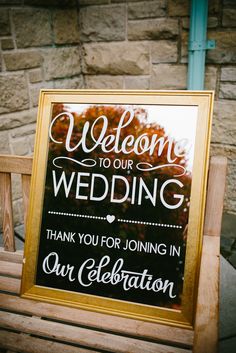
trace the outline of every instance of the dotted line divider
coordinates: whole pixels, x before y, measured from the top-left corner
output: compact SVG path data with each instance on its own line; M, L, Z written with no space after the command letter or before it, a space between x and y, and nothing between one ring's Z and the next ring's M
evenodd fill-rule
M76 217L83 218L97 219L102 220L106 220L106 217L92 216L88 215L78 214L63 212L52 211L48 211L49 214L59 215L66 216Z
M177 228L181 229L183 227L181 226L169 224L156 223L150 222L138 221L122 219L119 219L116 221L120 222L124 222L136 224L140 224L153 226L162 227L173 228Z
M126 223L137 224L147 225L159 227L174 228L181 229L182 227L182 226L170 224L166 224L150 222L139 221L123 219L117 219L118 222ZM95 219L104 220L108 221L106 217L95 216L79 214L64 212L52 211L48 211L48 214L50 214L66 216L76 217L83 218Z

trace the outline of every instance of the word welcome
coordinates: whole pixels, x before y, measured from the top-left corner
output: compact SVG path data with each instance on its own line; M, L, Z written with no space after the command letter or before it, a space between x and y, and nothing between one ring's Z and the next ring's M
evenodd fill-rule
M137 137L131 134L122 139L121 136L121 131L130 125L134 117L134 109L128 108L122 115L116 128L113 128L115 134L106 134L109 126L108 119L104 114L95 119L91 126L89 120L84 123L80 139L75 144L73 133L75 125L73 114L69 112L63 112L57 115L51 122L49 132L50 139L57 144L61 144L64 142L66 150L71 153L81 147L85 153L90 153L98 147L105 153L110 153L112 152L117 154L122 153L127 155L133 153L137 155L141 155L148 152L150 156L156 151L157 155L161 156L165 151L168 163L172 163L176 161L177 157L182 157L186 155L190 148L188 139L182 139L174 143L174 139L170 137L159 137L156 133L151 136L146 133L141 134ZM65 141L58 140L53 137L53 132L54 126L61 116L66 116L69 121ZM92 142L92 146L88 148L88 141ZM101 132L97 137L97 131Z

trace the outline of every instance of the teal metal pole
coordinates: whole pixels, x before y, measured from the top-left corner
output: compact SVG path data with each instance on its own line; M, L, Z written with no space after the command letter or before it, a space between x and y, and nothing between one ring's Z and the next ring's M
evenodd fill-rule
M215 46L215 41L206 41L207 35L207 30L208 8L208 0L192 0L191 3L190 26L189 41L189 46L188 50L189 54L188 59L188 90L204 90L205 63L205 57L207 49L213 49Z

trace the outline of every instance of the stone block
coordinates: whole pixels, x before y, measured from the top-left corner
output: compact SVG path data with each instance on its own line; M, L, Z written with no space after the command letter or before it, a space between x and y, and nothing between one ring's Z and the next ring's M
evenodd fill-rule
M223 9L223 16L222 23L223 27L236 27L236 8L229 9L225 8L227 9Z
M10 34L11 32L10 26L9 13L8 9L1 8L0 11L0 36L5 36Z
M36 51L30 51L32 50L28 51L20 51L3 54L3 56L6 68L8 71L12 71L26 69L37 67L41 65L42 61L42 57L40 53Z
M15 226L22 224L24 219L23 210L23 203L22 199L17 200L13 201L13 215L14 225L17 225Z
M29 144L28 138L24 137L22 137L12 141L11 142L12 153L16 155L22 156L27 155L31 152Z
M80 63L80 51L79 47L62 47L58 48L53 48L42 50L43 55L44 59L44 65L45 79L50 80L54 78L62 78L75 75L80 74L81 70Z
M28 139L31 152L32 154L34 152L35 140L35 134L31 134L33 135L28 136Z
M14 44L13 39L9 38L5 38L1 40L1 46L2 50L7 50L14 49Z
M142 89L144 90L149 89L150 82L150 78L149 77L137 76L128 76L126 77L125 78L125 88L128 89Z
M207 62L212 63L236 63L236 31L208 31L208 38L211 38L216 40L216 48L212 50L207 51L207 56L206 58Z
M53 22L54 42L57 44L78 43L80 38L79 27L78 21L77 10L75 9L55 9L53 13Z
M97 75L86 75L85 78L86 88L93 89L122 89L123 87L123 77L121 76L98 75Z
M82 7L80 10L80 15L79 17L81 33L81 41L87 42L90 41L120 41L125 40L126 30L126 9L124 5L112 5L105 7L96 7L98 6L90 7Z
M236 81L236 67L222 67L221 70L221 81Z
M43 77L42 73L42 69L41 68L37 68L37 69L30 70L28 73L29 81L31 83L37 83L42 81Z
M22 196L22 187L21 176L18 174L12 174L12 196L13 200L16 200L21 198Z
M79 77L75 77L66 79L58 79L54 81L54 88L59 89L76 89L83 88L83 77L81 76L77 76Z
M27 5L39 7L51 7L68 8L75 7L77 4L78 0L28 0L24 0L24 5ZM80 1L82 0L79 0Z
M153 65L153 68L151 76L150 85L150 89L186 89L187 81L187 67L184 65L174 65L164 64L161 64L157 65Z
M208 90L216 90L217 80L217 75L218 71L217 67L207 65L205 71L205 89Z
M32 110L27 110L19 112L16 112L8 114L4 114L0 115L0 131L11 129L22 126L26 124L29 124L36 121L37 115L37 109L30 109Z
M149 74L150 67L150 63L149 46L147 43L137 42L127 43L129 42L123 42L121 43L105 43L101 44L97 43L84 45L84 73L95 74L101 74L118 75L123 74L132 75Z
M80 6L95 5L107 4L111 2L108 0L79 0L79 2Z
M173 0L169 0L168 3L168 14L169 16L178 17L189 16L190 10L190 2L187 0L177 0L179 1Z
M182 31L181 38L181 63L187 63L188 59L188 32L186 31Z
M14 24L16 37L16 43L18 48L23 48L33 46L40 46L52 44L52 37L50 19L50 11L46 9L32 9L26 8L24 9L16 9L12 10L12 16Z
M236 127L235 120L236 122L236 101L219 100L214 102L214 110L212 130L212 142L215 143L225 145L235 145Z
M213 16L208 16L208 20L207 27L210 28L216 28L218 26L219 22L217 17ZM189 29L189 17L188 19L187 17L182 19L182 25L183 29Z
M151 57L152 63L168 63L177 62L178 53L177 42L173 41L161 40L160 41L152 42L151 45Z
M235 193L236 177L236 146L226 145L215 144L211 144L211 155L217 155L226 156L228 160L227 176L226 187L226 194L224 208L225 212L234 212L236 208L236 197Z
M13 112L23 110L28 108L29 104L28 92L27 87L27 83L24 74L0 74L0 94L1 98L0 103L0 114L3 113Z
M40 91L41 89L54 88L54 84L53 81L48 81L50 82L44 82L36 83L31 85L30 90L31 104L33 107L37 107L38 106L39 98Z
M137 19L150 18L161 17L166 15L166 2L163 0L156 0L152 1L142 1L138 3L128 3L128 18L131 19Z
M160 18L155 19L150 19L142 20L128 21L128 40L148 40L169 39L176 39L178 35L179 31L178 26L178 19Z
M221 83L220 85L220 89L219 96L220 98L229 99L236 99L236 83Z
M31 135L35 133L36 125L35 123L31 123L31 124L24 125L20 127L12 129L9 133L11 141L11 142L15 140L16 141L18 141L19 137L21 140L22 136L24 138L29 135Z
M7 132L5 130L4 132L0 132L0 148L1 154L9 154L11 153L10 150L9 137Z
M218 15L220 10L220 4L221 0L209 0L208 5L208 12L210 16L214 15Z

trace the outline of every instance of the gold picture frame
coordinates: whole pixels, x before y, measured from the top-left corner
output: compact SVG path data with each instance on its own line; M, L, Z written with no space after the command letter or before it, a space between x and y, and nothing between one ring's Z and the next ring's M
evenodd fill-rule
M181 327L192 328L194 324L195 310L197 294L202 242L202 237L204 217L204 211L208 166L211 127L214 93L213 91L144 91L130 90L126 91L122 90L42 90L40 95L37 124L35 148L32 174L30 198L26 230L26 237L23 266L23 273L21 287L21 297L33 299L89 310L152 322L165 323ZM191 176L189 198L191 202L188 210L187 225L181 234L185 237L184 243L186 247L184 251L184 264L182 264L183 278L178 280L176 286L181 287L179 297L179 304L170 304L171 300L170 290L168 299L161 299L155 304L155 294L150 295L150 299L145 299L153 290L145 291L143 296L137 295L134 289L128 292L127 287L123 293L120 289L113 294L106 294L106 285L102 286L96 285L94 290L95 292L89 292L85 287L83 290L67 289L66 284L62 284L57 285L54 270L50 269L53 277L53 283L49 285L50 280L49 275L49 271L43 272L40 268L44 266L39 260L45 248L45 244L49 244L50 249L57 244L58 251L64 252L63 247L67 248L67 242L63 243L61 238L56 240L51 238L49 240L45 238L46 236L43 223L47 222L45 219L46 211L50 213L46 218L56 216L55 221L63 218L63 221L66 225L66 218L73 216L80 221L76 223L76 227L84 222L81 215L77 218L70 211L57 212L60 207L55 212L46 210L45 203L50 201L50 197L47 198L46 178L49 165L49 158L52 150L56 157L63 157L61 149L58 153L57 147L65 143L60 128L58 134L58 138L54 136L55 130L52 120L59 121L59 115L63 124L64 114L57 114L56 119L53 118L54 107L59 108L61 105L69 110L73 108L78 109L76 119L80 119L84 118L82 125L83 129L86 121L86 113L90 108L97 107L99 108L96 112L102 111L104 106L120 108L119 112L124 113L123 107L128 107L129 113L123 120L124 130L128 124L130 111L135 111L135 119L139 119L143 122L143 118L142 114L146 114L144 117L151 116L150 121L143 127L144 135L148 136L148 129L155 128L155 113L162 112L165 120L165 114L170 116L169 128L173 131L178 131L179 136L184 136L184 131L186 128L186 135L191 130L191 139L194 140L194 154L192 151L192 164L189 168ZM179 167L185 166L185 171L189 169L186 168L187 158L178 145L172 148L169 154L173 153L174 150L179 159ZM99 210L99 217L107 227L111 225L115 216L108 214L101 218L103 203ZM155 226L162 229L164 225L152 220L145 221L140 227L146 227ZM53 181L55 201L60 206L60 202L56 200L58 189L64 184L62 179L60 186L57 178L57 193L55 190L55 180ZM93 143L101 148L102 139L97 138L91 133ZM144 144L141 143L136 151L141 154L145 148L147 139L143 137ZM174 141L178 138L167 140L163 138L163 144L158 153L164 154L166 141ZM138 256L134 250L126 252L127 258ZM72 142L74 143L67 155L68 160L75 149L76 142ZM132 295L126 301L126 295L133 291L135 300L132 302ZM174 130L171 118L179 120L179 124L176 124ZM47 257L46 266L55 268L49 264L51 260ZM151 194L146 197L148 203L151 204ZM69 123L67 120L66 125L67 136L68 138ZM168 285L164 290L162 287L163 297L167 291ZM141 215L144 210L141 204L139 208ZM170 205L167 211L174 215ZM117 125L116 128L111 129L115 135L117 132ZM74 243L68 246L73 251ZM130 147L134 141L131 137L129 147ZM87 151L89 150L89 146L95 150L97 149L88 144ZM113 253L107 252L112 260ZM175 159L169 155L169 160L174 161ZM87 130L92 129L92 121ZM181 160L179 156L184 156L185 161ZM171 259L167 257L163 264ZM171 166L168 166L169 173L171 173ZM85 188L86 183L79 185ZM93 212L93 216L87 216L96 219ZM76 278L70 279L75 283ZM144 259L148 259L146 252ZM95 205L92 211L96 212ZM54 164L59 164L54 159ZM78 149L82 146L78 143ZM71 166L71 160L67 164ZM129 221L134 224L137 221ZM171 227L179 227L172 224ZM77 243L77 251L80 251ZM160 147L162 142L158 141ZM66 182L68 187L69 179ZM93 277L90 272L90 279ZM64 283L63 278L59 279ZM68 200L68 195L64 197ZM49 234L53 234L50 229ZM84 248L89 248L83 244ZM98 289L99 294L95 294ZM88 222L92 223L91 218ZM68 272L71 268L67 267ZM162 125L157 121L160 127ZM107 246L106 250L110 251ZM176 114L176 118L172 116ZM187 127L189 123L189 131ZM46 259L44 256L44 264ZM111 289L111 293L113 289L114 285ZM141 290L139 286L139 294ZM110 146L113 146L111 141ZM138 149L141 148L141 153ZM53 179L50 179L51 184ZM160 291L161 286L157 291ZM168 134L163 136L170 136ZM175 283L174 281L168 283Z

